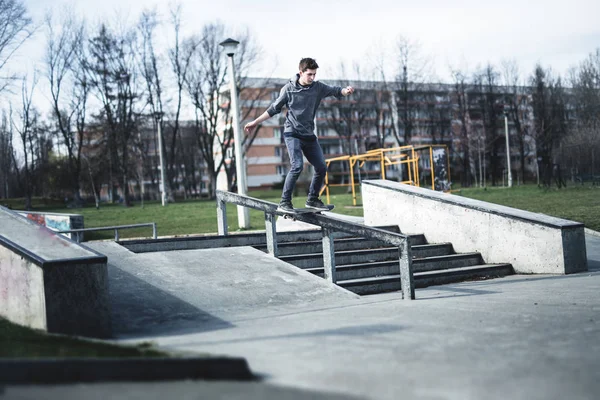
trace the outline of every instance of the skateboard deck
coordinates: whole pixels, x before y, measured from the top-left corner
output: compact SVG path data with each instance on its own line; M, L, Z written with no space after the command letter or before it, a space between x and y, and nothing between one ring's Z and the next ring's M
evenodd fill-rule
M327 205L328 210L317 209L311 208L294 208L294 211L287 211L277 210L277 213L280 213L284 218L288 218L294 220L296 219L295 216L303 214L313 214L320 213L324 211L330 211L336 206L332 205Z

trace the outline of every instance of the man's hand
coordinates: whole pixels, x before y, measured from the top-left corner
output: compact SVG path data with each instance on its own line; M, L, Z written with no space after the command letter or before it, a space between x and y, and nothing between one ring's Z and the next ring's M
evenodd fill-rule
M244 131L247 133L251 133L252 131L256 126L257 125L256 120L248 123L244 126Z
M346 88L342 89L342 95L344 96L348 96L353 93L354 93L354 88L351 86L347 86Z

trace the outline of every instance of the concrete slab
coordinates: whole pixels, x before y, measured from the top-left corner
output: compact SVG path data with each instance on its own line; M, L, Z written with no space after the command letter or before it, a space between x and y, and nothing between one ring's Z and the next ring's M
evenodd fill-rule
M39 256L45 261L53 261L66 259L97 257L97 255L76 243L65 240L62 236L54 234L53 232L30 221L14 212L8 212L4 210L0 213L0 226L2 227L0 233L4 238L34 254Z
M185 331L199 331L230 328L232 320L258 314L264 318L278 314L283 310L304 309L309 306L316 307L347 300L360 301L359 296L253 248L243 247L144 253L133 253L113 242L91 242L89 246L108 257L108 270L113 322L113 329L116 335L133 336Z
M256 310L248 314L232 314L224 318L229 324L225 329L147 338L169 349L180 351L206 351L245 357L254 372L265 375L267 383L376 399L410 398L415 399L594 399L600 395L600 238L588 237L589 272L564 276L540 275L518 275L500 279L441 286L419 290L416 302L403 302L399 293L364 297L360 301L338 298L319 308L306 303L304 308L281 303L278 312Z
M176 297L182 303L172 304L174 314L188 301L213 312L225 325L211 319L206 323L219 329L169 331L168 335L148 333L145 338L171 350L218 353L246 357L253 372L264 375L266 384L213 383L184 381L155 384L130 383L93 385L5 387L4 398L80 398L161 398L165 396L180 398L243 398L247 399L322 398L338 398L395 399L597 399L600 392L600 237L586 236L589 272L564 276L544 275L519 275L498 279L419 289L416 301L402 302L399 292L356 299L338 293L314 295L312 302L290 293L272 304L250 310L244 305L235 304L252 291L253 284L236 286L238 294L221 295L207 283L200 283L217 303L201 301L202 291L188 293L199 280L186 267L167 264L165 273L159 272L160 261L147 266L125 261L112 266L111 284L120 279L133 279ZM256 252L245 251L246 258L229 255L243 264L240 268L250 275L254 265L267 262L264 257L249 258ZM134 289L130 281L115 293L124 303L127 297L125 289ZM108 243L97 247L111 250L114 259L123 250ZM196 256L197 264L210 271L207 260ZM154 304L127 305L133 310L142 310ZM175 316L165 322L176 329ZM274 284L280 278L266 277ZM227 258L227 251L216 255ZM122 340L131 343L141 338Z
M191 400L200 399L223 400L359 400L359 397L335 394L310 390L302 390L261 383L195 381L188 380L177 382L158 382L116 383L64 385L14 386L0 387L0 397L4 400L37 400L41 399L50 400L78 400L82 399L91 400L122 399L133 400L155 400L174 399Z
M295 221L281 217L277 217L276 228L278 232L292 231L311 230L320 229L318 226L299 221ZM337 218L357 223L363 223L364 221L363 217L350 216L336 213L335 211L331 212L323 212L323 214L328 215L332 215Z
M54 333L61 333L105 338L111 336L111 322L109 316L109 305L107 280L106 257L66 238L4 207L0 207L0 315L15 323Z

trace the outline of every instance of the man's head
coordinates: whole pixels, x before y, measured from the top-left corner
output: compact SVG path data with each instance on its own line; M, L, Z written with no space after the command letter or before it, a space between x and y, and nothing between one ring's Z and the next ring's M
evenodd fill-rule
M319 67L315 59L309 58L304 58L300 60L299 67L299 73L300 77L299 80L300 84L304 85L308 85L314 82L317 70Z

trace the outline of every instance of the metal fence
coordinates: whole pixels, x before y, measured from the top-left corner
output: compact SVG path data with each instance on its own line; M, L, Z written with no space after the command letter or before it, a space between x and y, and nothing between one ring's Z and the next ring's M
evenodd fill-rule
M79 244L82 240L82 233L86 232L90 232L110 230L114 230L115 237L115 241L119 241L119 230L124 229L131 229L151 226L153 239L157 239L157 233L156 222L146 223L113 226L101 227L87 228L66 230L56 231L59 233L75 233L75 239Z
M367 238L381 241L399 247L399 266L402 292L405 300L415 300L414 282L411 251L407 235L391 232L381 229L339 219L329 215L314 213L316 214L300 214L293 216L296 220L312 224L321 227L322 232L324 271L325 278L333 283L337 282L336 276L334 238L335 232L344 232ZM277 210L277 204L270 202L230 192L217 190L217 208L218 230L219 235L228 235L227 227L226 204L230 203L259 210L264 212L268 253L276 257L278 256L276 223L275 215L285 215Z

